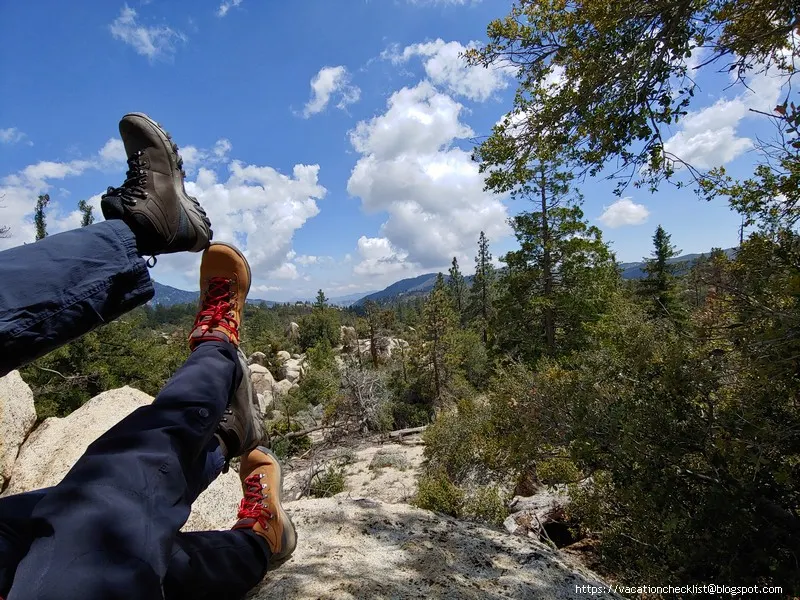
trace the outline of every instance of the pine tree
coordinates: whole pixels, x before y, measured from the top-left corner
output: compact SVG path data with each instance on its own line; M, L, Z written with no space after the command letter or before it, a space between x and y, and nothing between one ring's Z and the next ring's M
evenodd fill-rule
M489 242L482 230L478 242L478 253L475 259L476 271L470 291L467 313L469 317L477 319L482 336L484 345L488 344L488 327L492 313L493 287L496 279L496 275L489 246Z
M671 236L659 224L652 238L654 246L651 258L645 258L644 270L646 277L639 283L639 292L649 305L648 311L654 316L668 317L674 321L681 321L683 308L678 297L676 275L684 265L670 260L679 255L680 251L671 242Z
M80 200L78 204L78 208L82 215L81 227L85 227L94 223L93 209L94 207L90 205L84 200Z
M36 231L35 241L37 241L47 237L45 209L50 201L49 193L43 195L39 195L37 201L34 214L34 220Z
M445 389L449 381L446 357L448 350L447 336L456 325L456 316L446 289L443 275L439 272L435 285L428 298L423 311L423 325L424 353L426 362L430 365L433 373L433 388L436 404L441 407Z
M465 280L459 268L457 257L453 257L452 264L449 270L449 278L447 282L447 287L460 321L463 317L465 305L466 285Z
M559 356L581 348L586 335L585 324L595 320L603 313L617 285L618 277L613 258L598 229L586 223L582 210L577 206L547 208L545 220L541 212L522 213L513 218L511 222L521 249L506 254L502 259L509 267L500 280L495 335L499 349L517 359L534 365L542 355Z

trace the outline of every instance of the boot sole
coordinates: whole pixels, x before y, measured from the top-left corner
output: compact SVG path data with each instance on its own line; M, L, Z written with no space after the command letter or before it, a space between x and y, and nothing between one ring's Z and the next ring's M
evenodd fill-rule
M163 147L170 159L171 173L175 187L181 191L178 195L179 201L198 237L198 241L189 252L200 252L206 248L213 237L213 233L211 229L211 223L204 210L197 199L186 193L178 162L179 153L171 137L160 125L147 115L143 113L128 113L122 117L134 117L141 120L147 126L156 133L162 143Z
M294 546L291 551L283 559L271 561L267 569L274 570L281 566L290 559L297 545L297 534L296 529L288 514L284 511L282 503L283 485L284 479L282 466L276 455L269 449L260 445L257 449L271 457L274 462L278 465L280 476L280 488L278 492L278 501L281 507L281 515L285 523L288 522L292 530L294 541Z

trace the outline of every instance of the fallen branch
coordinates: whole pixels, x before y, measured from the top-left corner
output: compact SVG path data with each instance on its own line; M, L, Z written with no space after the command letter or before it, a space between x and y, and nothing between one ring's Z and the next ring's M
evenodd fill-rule
M300 431L291 432L277 436L275 436L272 440L273 445L276 441L293 439L299 437L321 430L326 429L330 429L332 426L322 425L324 426L319 426Z
M420 427L411 428L400 430L398 430L388 433L388 438L401 438L405 436L420 433L426 430L427 426L422 426Z

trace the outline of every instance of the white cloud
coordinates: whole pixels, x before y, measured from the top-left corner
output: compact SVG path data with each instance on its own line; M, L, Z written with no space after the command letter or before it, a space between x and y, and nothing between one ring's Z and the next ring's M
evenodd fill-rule
M354 267L355 274L374 275L444 267L456 256L466 261L472 256L479 233L483 229L491 240L508 234L506 209L498 197L483 190L484 180L469 152L453 146L455 140L471 136L473 131L459 120L463 106L436 90L426 81L412 88L404 88L391 95L386 113L367 121L360 122L351 133L351 144L361 155L348 180L348 193L360 198L364 209L371 212L387 212L388 217L381 227L379 237L361 237L357 245L362 261Z
M126 4L123 8L119 17L114 20L110 26L110 30L114 38L118 39L133 47L137 53L151 60L161 57L169 57L174 53L176 42L187 42L186 35L167 26L158 26L146 27L137 22L137 12Z
M201 167L205 167L209 168L230 162L229 154L232 149L232 145L230 141L224 138L218 140L212 149L205 149L190 145L184 146L179 148L179 153L183 160L184 168L187 174L192 175Z
M462 55L467 49L476 47L477 42L471 42L466 46L454 41L445 43L441 38L432 42L415 44L407 47L401 52L396 48L382 54L383 58L388 58L395 64L405 63L415 56L422 57L427 76L435 85L443 87L450 92L477 101L486 101L497 91L507 88L515 72L514 68L506 66L485 68L481 66L468 66Z
M330 256L302 255L295 257L294 262L302 266L317 265L333 262L333 258Z
M294 233L320 212L316 201L326 196L326 190L318 181L319 167L315 165L296 165L290 175L283 174L268 166L246 165L236 160L228 164L227 177L220 177L212 170L201 166L194 180L186 180L187 193L198 198L210 217L215 239L236 242L246 255L254 272L254 285L270 285L270 279L298 279L297 266L289 262L295 256L291 249ZM0 249L15 246L35 239L31 216L38 194L53 193L53 184L66 178L78 176L94 169L104 170L116 166L120 172L124 170L124 164L108 162L120 158L113 142L107 142L92 159L63 162L43 161L29 166L0 180L0 223L12 226L12 238L0 239ZM160 257L156 268L156 277L187 289L196 289L200 254L178 253ZM53 200L47 212L49 232L54 233L77 226L81 217L77 210L64 211L66 207ZM95 209L96 218L101 219L99 194L88 200ZM229 145L219 142L214 146L229 151ZM76 198L69 208L73 208L78 203Z
M646 222L650 214L648 209L644 205L634 203L630 197L625 197L616 201L605 209L603 213L598 219L606 226L610 228L616 228L624 226L640 225Z
M305 106L303 116L308 118L325 110L332 97L338 98L337 108L343 109L348 105L359 101L361 89L351 84L350 77L346 67L340 65L335 67L323 67L312 79L310 83L312 90L312 97Z
M294 280L300 278L296 265L289 263L283 263L283 264L269 273L269 278L284 280Z
M755 115L751 110L770 112L778 101L785 78L771 71L750 77L747 89L733 99L719 99L712 105L697 111L691 112L680 121L681 129L665 142L665 151L698 169L707 169L723 165L734 160L753 146L752 140L739 134L737 130L742 120Z
M0 143L7 144L13 144L21 142L27 139L27 135L23 132L14 127L10 127L12 128L0 129ZM28 145L32 145L30 141L28 141Z
M220 5L218 9L217 14L220 18L226 16L230 9L237 7L241 4L243 0L224 0Z
M127 155L123 143L120 139L110 138L99 152L100 157L104 162L123 164L127 161Z
M369 238L365 236L361 236L358 241L358 250L362 260L354 268L354 273L358 275L375 276L395 276L401 273L415 270L415 266L407 262L408 253L395 248L387 238Z

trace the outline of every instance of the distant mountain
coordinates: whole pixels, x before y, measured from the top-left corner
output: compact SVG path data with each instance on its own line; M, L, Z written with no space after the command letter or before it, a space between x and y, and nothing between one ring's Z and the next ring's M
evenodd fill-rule
M375 293L375 289L371 291L356 293L344 296L334 297L329 299L329 302L331 305L343 307L348 307L352 305L361 299L368 295Z
M638 262L620 263L621 274L623 279L642 279L646 277L644 270L645 261ZM693 254L689 254L669 259L668 263L672 264L681 262L686 263L683 270L687 271L701 258L708 257L711 253L697 253ZM737 249L731 248L723 251L730 258L734 258Z
M353 306L362 306L368 300L372 300L378 303L386 303L396 301L402 298L408 298L428 294L433 288L438 273L431 273L399 281L378 292L368 295L353 303ZM637 262L619 263L622 279L641 279L645 277L644 269L645 261ZM669 263L685 262L687 271L700 257L706 257L711 253L697 253L680 256L670 259ZM723 251L730 257L735 256L735 249L728 249ZM472 285L473 276L466 276L465 280L468 286ZM450 278L445 274L445 282Z
M363 306L366 301L371 300L375 302L382 303L394 300L409 295L418 295L428 289L432 289L437 275L436 273L430 273L413 278L404 279L395 283L380 291L364 296L353 303L353 306Z
M197 304L199 301L199 291L188 291L179 289L168 285L162 284L154 280L153 283L155 291L154 298L148 303L152 305L172 306L179 304ZM272 307L276 302L269 300L254 299L248 299L247 303L255 305L260 304L265 304Z
M155 295L149 304L156 305L170 306L178 304L186 304L188 303L195 304L199 302L199 292L186 291L153 281L155 291Z

